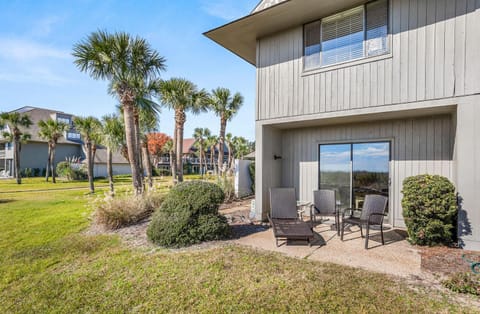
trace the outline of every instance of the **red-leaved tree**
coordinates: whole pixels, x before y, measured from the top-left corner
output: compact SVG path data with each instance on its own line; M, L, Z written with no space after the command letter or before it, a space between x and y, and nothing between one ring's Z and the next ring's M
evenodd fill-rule
M157 133L150 133L147 135L148 145L148 149L153 159L153 165L157 165L159 161L159 158L165 153L163 149L166 142L171 139L168 135L164 133L160 133L156 132Z

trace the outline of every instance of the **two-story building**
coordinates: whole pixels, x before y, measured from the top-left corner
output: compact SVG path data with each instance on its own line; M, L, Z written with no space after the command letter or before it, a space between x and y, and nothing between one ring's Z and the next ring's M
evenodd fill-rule
M22 144L20 154L21 167L20 171L28 168L38 175L42 173L46 167L48 155L48 148L47 141L39 136L39 130L38 121L45 120L51 119L65 123L70 126L69 130L65 132L64 136L59 139L56 147L55 164L72 157L84 158L85 154L82 148L82 143L81 136L75 129L73 125L73 115L64 112L41 108L26 106L13 111L28 115L33 124L23 131L31 135L27 143ZM10 143L3 139L0 133L0 170L4 176L10 177L14 175L16 170L13 158L13 143ZM94 176L103 177L107 176L106 157L106 149L100 147L97 151L94 164ZM113 166L114 174L128 174L131 172L129 162L118 153L114 153Z
M264 0L248 15L204 34L256 67L256 168L256 209L258 218L265 219L269 206L269 187L295 186L300 200L311 201L313 189L336 188L340 207L351 207L360 204L365 194L374 193L389 195L388 223L396 227L404 227L401 202L402 181L409 176L426 173L443 175L456 184L460 202L458 232L461 246L471 249L480 249L480 141L480 76L480 0L376 0L372 1L350 0Z

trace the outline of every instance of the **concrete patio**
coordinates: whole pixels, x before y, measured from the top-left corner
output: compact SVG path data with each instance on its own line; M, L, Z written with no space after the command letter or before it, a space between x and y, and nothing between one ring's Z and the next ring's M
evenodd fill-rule
M364 247L365 239L361 237L358 227L352 227L350 231L345 230L344 241L341 241L330 221L314 226L315 240L310 247L303 241L283 243L277 248L274 237L271 229L250 234L235 241L236 243L256 248L282 253L294 257L326 262L330 262L403 277L421 276L421 257L416 248L408 243L405 239L406 231L392 229L384 231L385 239L385 245L381 245L380 232L375 230L371 232L368 251Z

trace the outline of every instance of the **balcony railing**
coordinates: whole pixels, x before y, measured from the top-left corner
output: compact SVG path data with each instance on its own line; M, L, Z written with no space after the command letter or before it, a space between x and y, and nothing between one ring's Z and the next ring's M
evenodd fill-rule
M6 155L6 154L5 150L0 150L0 159L4 159Z

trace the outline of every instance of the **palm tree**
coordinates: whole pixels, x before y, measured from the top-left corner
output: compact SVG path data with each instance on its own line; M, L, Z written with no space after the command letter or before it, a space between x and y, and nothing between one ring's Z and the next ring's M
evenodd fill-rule
M99 141L98 140L98 134L100 133L101 125L99 120L91 116L83 118L84 117L75 117L73 121L75 128L80 134L82 138L87 164L87 172L89 183L90 193L94 193L93 172L94 157L93 150L95 145L95 140Z
M55 156L56 146L59 140L70 127L67 123L59 122L50 118L46 120L41 120L37 123L40 129L38 133L41 138L47 140L48 144L48 155L46 173L46 180L47 182L51 171L52 177L52 182L56 184L55 161Z
M113 171L112 166L113 152L116 152L120 150L124 142L124 128L119 116L115 114L107 115L102 117L102 129L103 143L106 147L107 151L107 172L109 180L110 191L113 196L114 190Z
M227 148L228 152L228 156L227 169L231 170L233 166L233 156L232 152L233 142L233 136L231 133L227 133L225 137L225 144Z
M16 180L17 184L21 184L20 162L20 158L21 144L27 142L30 138L30 134L23 132L22 127L27 129L33 124L28 115L15 112L5 112L0 114L0 118L1 124L5 125L9 128L9 132L3 132L2 136L8 141L14 143L14 154L15 172Z
M173 157L174 151L174 147L173 140L171 139L169 139L165 144L163 147L163 152L168 154L169 158L170 168L171 175L173 176L173 168L174 170L172 155Z
M169 80L160 82L158 88L158 93L162 104L167 107L174 110L175 114L174 147L175 154L172 156L174 160L173 177L174 182L183 182L183 141L184 125L186 121L186 112L189 111L194 114L198 114L202 111L206 111L207 99L207 92L204 90L198 90L195 84L185 79L179 78L172 78Z
M139 136L135 121L139 95L144 96L144 91L139 91L139 87L151 86L149 82L155 79L165 68L165 59L154 50L145 39L138 37L131 37L128 33L119 32L112 34L102 31L92 32L88 37L75 45L73 51L76 66L83 72L87 72L95 79L101 79L110 81L110 91L116 95L120 101L123 112L128 156L132 172L133 184L136 194L142 193L143 189L142 174L140 170L140 161L138 136Z
M245 156L244 155L248 154L250 149L249 147L249 143L245 138L241 137L236 137L235 135L232 140L233 145L234 149L234 154L235 158L241 159Z
M195 140L195 145L198 147L199 155L200 173L203 179L204 171L203 162L204 158L203 157L205 153L206 152L204 152L206 144L205 146L206 137L207 138L212 135L211 134L210 130L207 128L196 128L195 127L193 136Z
M210 165L214 173L216 174L217 172L215 161L215 148L218 143L218 137L214 135L211 135L207 137L206 144L209 148L210 152Z
M158 123L159 118L157 114L158 110L151 110L154 108L150 106L143 106L139 113L139 129L141 133L140 137L140 141L142 154L142 158L145 170L147 177L149 188L153 188L152 170L152 166L150 152L148 148L148 133L155 131L157 129Z
M227 122L231 120L236 114L242 105L244 100L242 95L237 92L232 97L230 90L226 88L219 87L212 91L210 98L210 106L214 113L220 118L219 145L218 165L219 175L222 170L224 161L224 145L226 128Z

